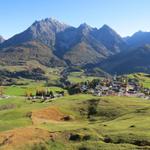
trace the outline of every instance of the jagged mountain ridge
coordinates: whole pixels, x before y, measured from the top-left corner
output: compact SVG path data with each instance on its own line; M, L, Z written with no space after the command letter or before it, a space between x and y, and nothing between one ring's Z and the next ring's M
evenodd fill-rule
M105 29L103 27L99 29L90 27L90 26L84 23L85 24L82 24L77 28L72 27L65 30L57 35L56 48L56 52L55 50L56 55L68 60L73 64L79 65L80 64L95 63L99 62L104 59L108 58L110 56L122 51L126 46L125 42L121 38L116 32L109 27ZM108 44L106 44L105 40L102 40L102 37L106 38L106 37L103 36L103 33L107 33L106 34L108 43L111 43L111 46L108 46ZM84 58L81 56L85 56ZM104 32L100 32L103 31L104 29Z
M15 46L22 43L30 41L37 40L42 43L46 45L51 48L53 48L55 41L56 32L57 33L65 29L70 26L61 23L54 19L48 18L50 19L46 19L39 21L35 21L28 29L21 33L16 35L11 38L7 40L3 43L2 47Z
M148 58L150 51L148 50L150 46L145 46L146 44L150 44L150 32L136 32L132 37L123 38L107 25L102 26L100 29L94 28L84 23L77 27L70 26L50 18L34 22L28 29L21 33L16 35L0 44L0 53L1 63L12 64L18 64L21 62L25 62L32 59L36 60L45 65L52 66L63 66L67 65L88 66L96 67L98 66L111 73L119 73L142 72L148 72L149 67L150 63Z
M52 50L53 55L56 55L57 59L59 57L60 59L65 61L72 65L83 65L91 63L93 64L102 61L103 59L107 59L109 56L114 55L122 50L125 45L125 43L121 38L114 30L107 26L107 28L102 27L101 29L93 28L86 24L82 24L77 28L61 23L58 21L50 18L43 20L34 22L28 29L21 33L12 37L4 42L0 47L1 52L4 48L15 47L23 43L26 43L32 41L36 41L40 42L48 47ZM105 39L107 35L107 43L104 38L102 41L103 34L104 33L104 37ZM112 44L109 47L108 43ZM5 58L5 55L2 56ZM32 51L32 46L31 49Z

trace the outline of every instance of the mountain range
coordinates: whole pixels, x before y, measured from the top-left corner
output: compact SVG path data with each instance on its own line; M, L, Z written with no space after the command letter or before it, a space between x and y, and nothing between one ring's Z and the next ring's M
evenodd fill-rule
M60 22L54 19L49 18L39 21L35 21L30 27L21 33L14 36L9 39L4 41L4 39L0 36L0 64L15 65L21 64L26 62L30 60L35 60L46 66L78 66L85 67L90 66L95 67L99 67L106 71L110 73L117 73L119 74L137 72L145 72L150 73L150 63L149 59L150 53L150 33L141 31L136 33L130 37L123 38L115 31L107 25L105 25L98 29L90 26L85 23L82 24L78 27L74 27Z

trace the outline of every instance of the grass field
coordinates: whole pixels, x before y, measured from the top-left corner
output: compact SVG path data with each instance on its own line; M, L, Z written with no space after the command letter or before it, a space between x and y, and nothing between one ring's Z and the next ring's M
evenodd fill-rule
M14 142L12 137L12 142L5 144L0 144L0 148L1 149L22 149L26 150L39 149L50 150L48 149L57 150L83 150L81 149L90 150L103 150L108 149L112 150L145 149L150 149L150 132L149 134L150 126L149 128L150 120L150 102L142 99L137 98L119 97L95 97L91 95L81 95L67 96L54 100L51 102L47 102L43 103L37 102L34 103L26 100L24 97L11 97L8 99L0 99L0 143L1 143L9 137L9 134L14 136L14 141L18 138L24 139L22 143L20 141L19 148L17 142ZM57 118L62 115L67 115L71 118L68 122ZM54 134L53 140L48 139L47 134ZM28 132L29 128L32 128L32 137ZM71 140L70 135L75 135ZM40 139L40 133L44 137ZM24 130L29 134L25 135ZM35 129L35 133L33 132Z
M83 71L79 72L71 72L68 77L68 80L72 83L76 83L88 81L92 81L94 79L102 79L100 77L92 76L86 76Z
M127 77L131 78L135 78L138 79L143 86L147 88L150 88L150 76L147 74L139 73L135 73L137 74L131 74Z
M5 95L14 96L26 96L24 95L28 92L32 92L30 93L35 94L36 90L39 89L45 89L45 90L47 89L54 92L58 91L62 91L65 90L57 86L53 86L47 87L46 88L45 83L44 81L40 81L38 82L30 82L30 84L26 85L17 85L7 86L3 87L3 91Z

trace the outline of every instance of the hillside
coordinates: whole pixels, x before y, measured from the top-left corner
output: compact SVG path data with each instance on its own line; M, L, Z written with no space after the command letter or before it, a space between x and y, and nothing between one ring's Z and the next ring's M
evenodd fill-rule
M130 37L126 38L125 40L127 44L131 47L135 48L136 47L142 46L146 44L150 44L150 32L146 32L141 31L137 32Z
M66 64L56 56L55 56L50 48L40 42L36 41L29 41L25 43L24 43L14 46L7 47L2 49L0 52L0 64L7 65L20 65L24 64L28 61L35 60L39 61L42 64L48 66L55 66L55 67L59 66L63 66Z
M148 88L150 88L150 78L149 74L137 73L133 73L135 74L129 74L128 77L132 79L138 79L141 84L145 87Z
M58 37L56 44L56 49L55 53L59 56L70 62L71 64L76 65L94 64L99 62L104 59L108 58L108 57L117 53L123 50L123 46L125 49L125 44L119 35L109 27L107 25L107 28L103 27L98 30L98 29L90 27L90 26L85 23L80 25L77 29L72 27L68 29L67 29L63 32L59 33L57 37ZM105 41L106 37L108 41Z
M103 45L105 45L106 48L111 51L112 54L116 54L123 51L127 48L127 46L122 37L111 28L107 25L103 25L105 26L101 26L103 27L101 28L96 32L95 33L96 40L97 38L99 42L100 41Z
M150 73L150 47L149 45L145 45L134 49L134 50L123 52L125 53L121 53L105 61L101 64L101 66L104 70L110 72L108 73L116 74L114 73L121 74L126 74L130 73L141 72Z
M87 95L76 95L74 96L67 96L63 98L56 99L55 101L44 103L31 103L21 98L11 98L0 101L1 106L0 115L0 131L1 129L0 138L0 149L5 150L9 150L10 149L15 150L23 149L25 150L42 149L49 150L47 149L60 150L77 150L86 149L91 150L118 149L122 150L133 149L142 149L144 150L149 149L150 142L149 135L149 122L150 105L148 101L136 98L114 97L104 97L100 98ZM65 116L70 116L71 119L64 121L63 118Z

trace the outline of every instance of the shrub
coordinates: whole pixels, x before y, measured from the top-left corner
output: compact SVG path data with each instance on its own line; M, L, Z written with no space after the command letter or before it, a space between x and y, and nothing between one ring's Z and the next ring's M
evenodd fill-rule
M74 141L81 141L81 136L78 134L71 134L69 140Z

